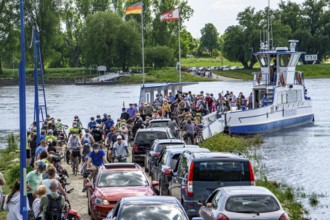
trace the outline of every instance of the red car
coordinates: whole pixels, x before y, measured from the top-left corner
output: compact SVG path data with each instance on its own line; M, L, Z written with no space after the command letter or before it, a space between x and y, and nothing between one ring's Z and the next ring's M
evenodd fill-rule
M97 220L105 218L110 210L114 208L118 200L119 200L123 197L136 196L153 196L155 195L153 187L159 183L155 181L150 183L143 170L140 166L134 163L113 163L111 164L106 164L104 168L100 168L98 173L93 181L86 184L87 188L88 200L88 209L91 219L95 219Z

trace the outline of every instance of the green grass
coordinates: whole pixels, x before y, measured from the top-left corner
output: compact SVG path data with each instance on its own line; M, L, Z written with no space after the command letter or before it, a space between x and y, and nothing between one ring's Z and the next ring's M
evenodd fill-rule
M330 64L315 64L313 65L301 65L297 66L297 70L299 71L303 71L304 73L305 78L329 78L330 76Z
M187 67L210 67L215 66L213 67L228 66L242 66L242 64L238 62L231 62L224 58L222 59L218 57L216 58L199 58L194 57L190 58L182 58L181 60L182 66Z
M154 83L175 82L179 82L179 72L174 68L163 68L159 70L152 70L145 75L145 82L148 83ZM118 83L125 84L142 84L142 74L133 74L132 76L128 76L122 77L117 80ZM214 80L194 75L188 73L182 72L182 81L185 82L195 82L208 81L212 81Z
M262 136L230 136L222 133L214 136L204 141L201 145L201 147L207 148L213 151L229 152L233 151L236 152L240 152L250 159L250 160L255 162L254 168L255 174L258 178L256 182L256 185L265 187L275 194L281 203L283 207L289 215L291 220L300 220L304 219L304 214L309 213L297 199L302 198L308 197L311 205L318 204L318 197L320 196L313 193L308 196L300 189L296 189L292 186L282 183L275 181L271 181L267 180L267 175L262 167L259 166L262 157L260 155L256 155L255 150L263 141Z

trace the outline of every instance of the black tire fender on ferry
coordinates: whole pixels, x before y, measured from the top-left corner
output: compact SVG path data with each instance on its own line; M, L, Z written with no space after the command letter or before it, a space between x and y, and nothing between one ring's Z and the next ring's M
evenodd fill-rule
M285 82L283 73L281 73L280 78L280 82L282 86L285 86Z

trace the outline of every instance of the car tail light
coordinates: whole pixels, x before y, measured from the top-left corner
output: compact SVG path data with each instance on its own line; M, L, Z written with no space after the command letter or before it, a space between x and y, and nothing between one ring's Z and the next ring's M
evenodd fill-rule
M217 216L217 220L229 220L229 218L225 215L221 213Z
M195 165L193 161L190 166L188 177L188 181L187 186L188 197L193 197L193 183L194 171L194 167Z
M255 178L253 168L251 162L248 163L248 164L250 175L250 177L251 185L255 185Z
M280 216L279 220L289 220L289 219L286 213L284 213Z
M135 144L133 148L134 153L135 152L138 152L138 148L139 148L137 144Z

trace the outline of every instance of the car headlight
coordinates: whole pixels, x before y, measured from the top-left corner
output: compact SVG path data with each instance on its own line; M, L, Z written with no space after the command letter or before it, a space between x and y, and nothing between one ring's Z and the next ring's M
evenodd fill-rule
M96 198L95 200L95 204L100 205L109 205L109 202L106 200L101 199L103 198Z

